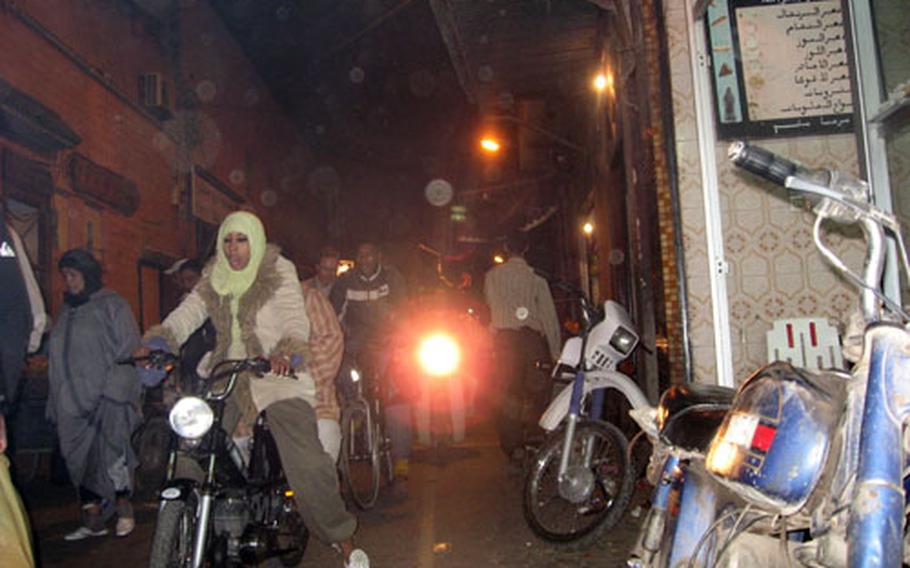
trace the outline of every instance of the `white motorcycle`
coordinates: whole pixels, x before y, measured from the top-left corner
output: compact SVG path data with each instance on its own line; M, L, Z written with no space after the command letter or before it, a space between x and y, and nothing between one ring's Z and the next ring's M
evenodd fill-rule
M551 403L539 422L548 435L528 469L524 489L524 515L535 534L548 541L585 547L596 541L603 531L615 526L622 516L632 496L635 479L626 437L615 425L600 419L604 395L607 389L619 390L632 406L631 416L653 440L657 433L657 412L631 378L616 370L618 364L631 355L638 343L639 337L626 310L616 302L605 301L602 316L580 291L570 285L559 283L554 285L578 295L582 311L583 326L581 334L566 341L553 372L554 379L569 383Z

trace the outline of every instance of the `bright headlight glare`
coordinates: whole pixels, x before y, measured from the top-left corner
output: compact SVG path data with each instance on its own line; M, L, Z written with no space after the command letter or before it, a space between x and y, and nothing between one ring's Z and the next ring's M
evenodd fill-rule
M427 374L434 376L443 376L453 374L458 368L461 357L461 351L456 341L447 335L441 334L434 334L424 339L419 346L417 355L420 365Z
M169 421L172 428L180 437L188 439L198 439L205 435L213 425L214 419L214 414L210 406L202 399L195 397L186 397L179 400L174 406L169 415Z

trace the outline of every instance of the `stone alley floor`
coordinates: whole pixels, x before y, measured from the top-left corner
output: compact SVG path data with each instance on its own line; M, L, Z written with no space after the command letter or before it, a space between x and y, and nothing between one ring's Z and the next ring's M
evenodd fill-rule
M503 566L555 567L560 566L587 568L624 566L627 552L635 537L640 520L627 513L618 527L608 532L600 546L584 552L566 551L536 538L524 521L521 508L521 477L517 470L510 469L489 428L481 427L464 444L415 453L409 479L403 483L407 495L386 493L373 510L359 513L358 544L370 554L372 567L406 567L429 568ZM53 485L41 479L27 483L25 489L39 541L41 565L46 568L137 567L146 565L154 526L156 507L154 503L139 504L136 509L137 529L128 538L103 537L75 543L63 542L63 535L74 528L77 512L72 489ZM343 564L331 549L312 538L301 566L339 567ZM638 494L632 507L647 497Z

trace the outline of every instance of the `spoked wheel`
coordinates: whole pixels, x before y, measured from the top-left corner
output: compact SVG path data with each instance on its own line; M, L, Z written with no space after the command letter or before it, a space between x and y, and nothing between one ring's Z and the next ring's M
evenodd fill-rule
M383 426L377 423L376 426L377 438L379 446L379 451L380 473L385 485L390 485L395 481L394 468L391 453L391 447L390 443L386 437Z
M192 566L193 541L196 531L196 498L191 498L186 501L165 501L159 511L154 534L149 562L150 568L183 568Z
M611 423L596 421L580 421L576 428L566 475L560 480L558 472L566 432L562 428L547 438L530 466L524 487L524 515L530 527L542 538L551 542L569 544L581 548L589 546L597 540L602 531L615 526L620 519L632 496L634 479L628 460L626 437ZM586 465L585 455L591 455Z
M378 429L369 421L367 409L364 404L354 404L345 410L342 421L341 473L351 497L359 508L366 510L374 506L378 496L381 475L380 460L380 444Z

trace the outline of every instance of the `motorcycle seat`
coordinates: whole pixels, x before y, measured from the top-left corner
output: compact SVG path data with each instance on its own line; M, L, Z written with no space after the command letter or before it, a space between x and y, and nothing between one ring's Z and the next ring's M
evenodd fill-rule
M670 387L662 396L658 408L658 415L661 419L660 438L664 443L690 451L702 452L706 451L732 403L736 390L732 388L709 385L689 384Z

